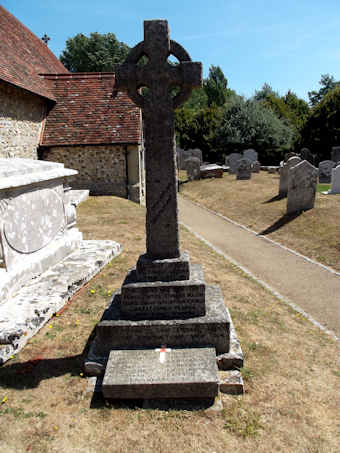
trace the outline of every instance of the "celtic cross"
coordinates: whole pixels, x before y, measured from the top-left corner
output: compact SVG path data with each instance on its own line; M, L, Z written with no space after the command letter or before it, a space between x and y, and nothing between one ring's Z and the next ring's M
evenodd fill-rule
M202 80L202 68L201 63L194 63L182 46L169 38L169 28L166 20L153 20L144 22L144 40L134 47L123 64L116 68L116 89L125 89L130 98L142 109L144 122L146 198L146 240L147 256L152 259L159 259L176 258L180 256L178 222L176 167L174 123L174 109L180 106L190 95L193 88L201 86ZM178 59L179 64L170 64L167 59L171 54ZM179 92L173 96L175 86ZM144 86L148 90L141 90Z

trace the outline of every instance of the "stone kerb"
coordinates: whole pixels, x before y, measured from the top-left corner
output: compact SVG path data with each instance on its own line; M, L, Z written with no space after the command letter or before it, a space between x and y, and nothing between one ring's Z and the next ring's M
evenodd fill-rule
M336 163L331 160L325 160L319 163L319 183L324 183L328 184L332 182L331 181L332 170Z
M315 167L308 162L304 160L293 167L289 169L287 204L287 214L291 214L293 213L311 209L314 207L316 191L318 171Z
M185 164L188 178L190 181L195 180L199 180L200 178L200 159L196 157L191 157L187 159L186 158Z
M284 164L280 167L280 171L279 194L280 197L284 197L287 196L288 190L288 186L289 170L296 165L301 162L301 159L295 155L288 159L286 163L282 163Z
M236 173L236 179L239 180L247 180L251 179L252 169L252 161L248 159L244 158L242 158L238 163L238 165Z

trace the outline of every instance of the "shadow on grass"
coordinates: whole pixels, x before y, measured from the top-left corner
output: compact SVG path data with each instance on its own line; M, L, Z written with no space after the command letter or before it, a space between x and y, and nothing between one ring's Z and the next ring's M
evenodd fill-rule
M279 194L275 196L268 200L262 203L265 204L270 203L281 200L285 198L286 198L286 196L282 194Z
M302 210L301 212L297 212L292 214L286 214L279 219L270 226L264 230L258 233L258 235L266 235L276 231L280 229L280 228L294 220L302 214Z
M0 386L4 388L11 388L21 390L38 387L41 381L48 379L66 375L67 374L78 377L82 371L84 360L87 355L90 346L95 334L95 327L89 336L82 353L72 356L57 358L44 358L42 354L28 361L10 364L10 363L0 366Z

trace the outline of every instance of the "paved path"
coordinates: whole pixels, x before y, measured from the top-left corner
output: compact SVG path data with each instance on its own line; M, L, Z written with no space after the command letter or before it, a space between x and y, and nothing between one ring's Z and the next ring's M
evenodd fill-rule
M276 243L226 219L184 198L179 195L179 205L180 221L186 226L224 253L228 257L264 283L290 303L301 309L315 321L340 338L340 275L299 255L280 246Z

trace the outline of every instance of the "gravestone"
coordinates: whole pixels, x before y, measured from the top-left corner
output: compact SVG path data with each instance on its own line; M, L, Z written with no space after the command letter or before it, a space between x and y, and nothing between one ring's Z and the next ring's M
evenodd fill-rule
M186 170L186 162L189 158L194 157L198 159L199 159L201 165L203 161L202 158L202 151L198 149L196 149L184 150L178 147L176 148L177 166L179 170Z
M339 165L332 169L331 187L329 191L323 193L334 194L340 194L340 165Z
M336 163L340 162L340 146L335 146L333 147L332 148L331 157L332 161Z
M163 20L144 21L144 40L132 49L125 62L116 69L117 89L126 89L128 94L135 103L142 108L145 125L146 217L146 253L139 257L135 268L129 272L120 290L114 296L97 327L95 339L91 346L85 365L86 373L98 375L105 372L102 389L105 398L214 398L218 392L217 354L226 357L227 363L222 366L232 366L235 338L229 313L225 306L220 287L206 285L201 265L190 263L189 254L180 251L178 225L174 135L174 109L183 103L190 95L192 88L201 86L202 68L200 63L192 63L188 54L178 43L170 40L167 21ZM168 89L175 84L179 87L179 93L172 99ZM176 66L168 65L167 58L172 54L180 61ZM140 86L148 86L150 91L143 97L138 91ZM148 62L143 68L137 63L146 54Z
M248 149L243 151L243 157L250 160L253 163L257 161L258 161L258 153L253 149Z
M200 159L195 157L191 157L187 159L186 158L185 164L186 162L186 169L188 178L190 181L195 180L199 180L200 178Z
M232 174L236 174L237 169L239 161L241 160L242 156L240 153L230 153L226 158L226 162L225 162L229 167L229 172Z
M315 167L305 160L289 169L287 204L287 214L298 212L311 209L314 207L316 191L318 171Z
M306 160L311 163L314 164L314 156L308 148L302 148L300 152L300 155L302 160Z
M301 160L298 156L294 155L294 156L290 157L287 162L283 163L279 170L280 174L279 191L279 197L283 197L287 196L288 188L289 169L301 162Z
M331 183L332 168L335 166L335 162L331 160L324 160L326 161L321 161L319 164L319 183L324 183L328 184Z
M238 162L238 164L236 172L236 179L239 180L247 180L251 179L252 167L252 163L249 159L243 158Z
M254 173L259 173L261 168L261 165L259 161L254 161L256 162L253 162L251 171Z

